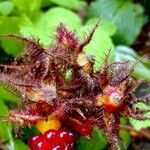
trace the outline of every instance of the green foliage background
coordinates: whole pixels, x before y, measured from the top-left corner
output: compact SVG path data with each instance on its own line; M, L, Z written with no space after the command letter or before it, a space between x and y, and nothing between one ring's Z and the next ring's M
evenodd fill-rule
M113 60L129 60L133 62L140 58L136 52L130 47L134 42L141 31L142 27L148 20L147 8L141 5L149 2L146 0L142 3L135 3L131 0L94 0L88 5L89 0L17 0L0 0L0 34L11 33L17 33L30 38L38 38L40 42L44 47L48 47L55 39L55 29L62 21L71 31L75 31L78 36L83 39L92 27L96 20L100 19L100 24L95 33L91 42L84 49L87 54L91 54L95 56L96 60L95 67L94 65L95 70L103 64L103 57L107 50L112 49L112 56ZM9 150L25 150L29 149L26 143L28 136L37 131L34 129L25 129L27 134L20 138L15 138L12 129L12 125L1 122L0 125L0 138L5 141L7 141L7 146ZM83 137L81 137L77 143L77 150L103 150L106 146L107 142L103 135L103 131L99 131L96 127L93 132L92 136L92 140L88 140ZM20 43L10 39L1 39L0 46L0 63L2 63L9 59L14 57L22 52L23 47ZM0 116L2 117L6 115L9 108L16 105L17 99L14 95L5 90L4 87L0 86ZM150 79L150 62L144 58L137 67L134 73L138 78L142 78L149 81ZM144 127L150 127L150 121L145 122L132 120L130 119L131 124L137 129ZM120 134L127 148L131 141L130 135L125 131L120 131ZM147 107L142 105L141 107Z

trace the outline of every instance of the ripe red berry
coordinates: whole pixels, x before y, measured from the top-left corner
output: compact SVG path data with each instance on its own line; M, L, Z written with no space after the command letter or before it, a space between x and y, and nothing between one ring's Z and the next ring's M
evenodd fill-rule
M29 142L29 145L31 149L32 150L73 150L73 144L75 140L74 135L74 134L70 132L65 129L61 129L57 130L52 129L47 131L42 135L36 135L30 138L28 144Z
M60 129L59 131L58 129L58 134L56 135L58 135L61 140L62 138L62 141L66 143L70 143L74 141L74 135L70 132L64 129Z
M35 146L34 144L34 149L37 150L46 150L45 147L47 147L47 143L43 140L39 140L36 144Z
M40 137L40 135L33 135L30 139L29 137L28 144L32 150L33 148L34 150L34 146L37 142Z
M51 140L51 142L54 138L55 140L56 134L57 131L54 129L52 129L47 131L44 133L44 136L45 140Z

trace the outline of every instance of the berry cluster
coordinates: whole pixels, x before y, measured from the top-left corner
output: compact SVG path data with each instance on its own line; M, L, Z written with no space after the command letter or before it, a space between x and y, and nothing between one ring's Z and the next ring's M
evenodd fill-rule
M30 138L28 142L29 146L30 146L31 150L73 150L73 144L75 140L74 134L73 134L67 130L66 129L62 129L56 130L52 129L47 131L42 135L35 135Z

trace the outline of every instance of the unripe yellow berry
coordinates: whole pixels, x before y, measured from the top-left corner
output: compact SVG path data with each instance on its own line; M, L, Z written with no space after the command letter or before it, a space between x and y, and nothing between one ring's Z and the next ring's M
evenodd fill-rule
M48 118L47 122L46 120L42 120L40 121L36 124L36 128L43 134L47 131L51 129L53 129L58 130L61 126L61 125L60 121L56 118L48 117Z

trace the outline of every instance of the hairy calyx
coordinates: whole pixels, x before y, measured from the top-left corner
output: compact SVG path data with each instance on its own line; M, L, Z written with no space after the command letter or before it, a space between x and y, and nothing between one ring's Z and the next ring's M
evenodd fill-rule
M87 56L83 50L86 45L89 44L98 25L97 22L84 40L80 40L75 34L76 33L70 31L62 24L58 25L57 30L56 41L53 45L46 49L39 44L37 40L25 38L14 34L4 35L3 36L17 39L25 44L25 48L23 53L13 61L11 63L4 65L0 65L0 82L5 85L19 97L23 100L22 105L15 109L10 111L6 119L14 123L18 122L22 125L34 125L42 120L46 120L50 117L58 118L62 125L73 130L77 133L84 136L89 137L94 126L98 127L105 130L107 138L110 144L110 149L115 150L119 147L118 142L118 138L120 123L120 117L131 117L140 120L145 120L150 119L143 117L145 111L135 109L135 105L139 102L145 102L145 99L134 96L134 91L138 85L139 81L132 76L133 68L129 66L128 62L116 62L110 63L109 58L111 51L106 54L104 65L97 71L93 73L93 66L95 61L93 56ZM65 75L70 69L72 73L70 79L66 82Z

